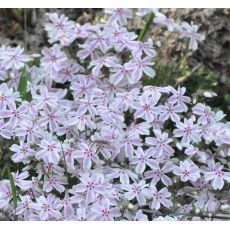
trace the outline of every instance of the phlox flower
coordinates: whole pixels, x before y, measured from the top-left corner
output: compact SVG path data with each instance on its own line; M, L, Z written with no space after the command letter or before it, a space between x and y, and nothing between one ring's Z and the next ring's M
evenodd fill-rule
M11 189L10 181L8 180L3 180L2 182L1 180L0 187L0 207L1 209L8 206L13 197Z
M165 187L158 191L155 186L156 185L150 185L150 188L152 192L152 195L153 199L150 206L151 208L156 210L160 209L161 205L161 204L166 207L169 208L173 206L173 205L172 201L168 199L171 195L171 193L167 191L169 190L166 188Z
M180 165L174 168L173 172L175 175L180 176L181 180L181 181L185 182L189 180L192 181L196 181L199 177L200 179L200 171L198 167L193 162L189 160L184 160L186 161L180 161Z
M41 147L41 148L42 149L35 153L35 156L38 160L43 159L44 162L47 163L58 163L60 159L60 155L61 149L60 143L54 140L50 140L42 139L41 143L37 145Z
M86 169L90 169L92 165L92 162L95 162L95 164L98 160L98 156L95 154L96 152L95 146L90 146L87 144L82 142L82 143L79 144L79 149L76 150L77 159L82 159L83 161L83 168Z
M32 149L31 148L29 144L28 143L20 142L20 145L14 144L10 147L10 150L14 152L16 152L12 155L11 159L16 163L22 162L28 159L28 157L30 157L34 155L34 150Z
M147 137L145 140L148 145L153 146L151 145L155 146L155 151L158 156L161 156L163 154L172 155L174 152L173 148L168 144L174 140L172 138L168 138L168 134L166 133L161 133L161 131L159 130L153 130L154 133L156 137Z
M67 182L67 178L63 176L51 176L49 177L47 179L47 176L44 180L43 190L46 192L50 192L54 189L55 189L60 193L64 192L65 191L65 187L62 185L66 185L68 184Z
M144 180L142 180L138 183L135 182L135 183L127 185L123 185L124 190L128 191L124 194L124 195L127 200L131 200L135 198L136 198L138 202L141 206L146 204L146 198L148 198L152 197L152 194L150 189L145 187L149 187L148 186Z
M198 115L199 117L197 122L199 123L197 124L201 124L204 125L208 123L214 123L215 121L214 119L215 113L210 110L212 109L208 106L204 106L206 105L199 103L195 105L192 110L194 114Z
M216 163L213 161L212 160L209 164L209 168L210 167L208 171L204 173L205 180L208 181L212 180L212 186L214 190L220 190L222 189L224 185L224 181L230 182L230 172L226 172L222 171L223 167L224 166L219 163L220 162Z
M56 73L62 68L62 64L67 58L65 54L61 51L61 47L59 45L55 44L52 48L48 49L49 48L43 48L42 52L43 56L41 59L41 66L43 66L45 70L50 72L52 78L55 78Z
M20 105L17 109L15 102L11 103L9 103L9 110L6 110L0 111L0 117L3 118L9 118L8 125L9 126L12 128L16 128L16 125L17 127L19 121L24 120L28 119L27 118L26 114L27 110L27 105L25 104Z
M121 215L121 214L118 208L114 207L110 207L110 204L106 202L105 202L101 205L97 204L92 207L91 210L92 214L90 214L89 218L90 220L99 221L113 221L114 219L114 217L120 217Z
M62 216L60 210L62 206L62 205L59 199L53 195L51 194L50 193L47 197L41 196L37 198L36 199L36 203L29 204L29 208L31 208L34 210L41 220L61 220Z
M135 156L130 159L132 159L130 163L136 165L135 171L139 174L143 173L147 165L151 168L153 169L157 167L157 164L155 160L151 159L150 159L154 154L155 153L151 148L147 150L146 149L145 153L141 147L138 147L136 151L135 149Z
M200 42L204 40L204 36L198 33L197 34L198 28L198 26L196 25L190 25L186 22L182 22L181 26L183 29L184 30L182 34L180 35L183 37L185 37L190 38L189 47L189 49L196 50L198 49L198 42Z
M157 115L159 112L159 108L156 107L157 101L158 103L159 98L156 98L144 96L140 96L139 98L138 96L138 102L134 102L131 106L137 111L134 114L135 117L140 118L140 117L145 119L148 122L150 122L154 120L154 115Z
M162 168L157 164L157 166L156 166L150 170L144 173L145 179L151 179L151 184L155 185L159 181L161 180L163 184L167 187L172 185L173 184L172 179L168 176L165 174L170 172L174 169L174 165L170 162L166 163L165 163Z
M168 31L170 31L170 32L174 30L174 24L173 20L168 18L163 14L159 12L155 13L155 16L153 20L154 23L163 25L167 27Z
M182 137L181 143L184 144L190 144L190 142L198 143L200 141L201 137L201 131L198 126L199 125L193 124L193 120L192 118L188 119L185 118L184 121L184 123L180 122L178 122L177 121L176 126L178 129L175 129L174 132L173 131L175 137Z
M84 193L86 202L94 202L98 194L104 194L108 188L109 185L106 185L104 182L104 176L101 174L95 173L92 175L85 174L80 177L81 183L78 184L73 186L71 193L73 194L77 194Z
M115 167L117 168L113 168L111 174L109 174L109 177L114 178L119 178L121 184L129 184L130 182L130 178L134 181L138 179L138 176L130 170L128 169L123 169L119 167Z
M25 66L25 62L28 62L32 60L32 58L27 55L26 55L23 54L24 50L25 49L18 46L15 48L9 47L5 50L4 50L2 55L0 56L0 60L2 60L1 64L4 68L9 69L19 69Z
M168 102L171 103L175 104L175 103L179 105L184 108L184 112L187 112L188 108L186 104L190 103L191 102L191 98L187 97L189 96L184 96L185 92L186 92L186 88L185 87L181 87L179 86L177 90L172 87L170 87L170 91L171 91L173 95L169 97Z
M0 119L0 136L1 136L7 139L11 139L12 133L11 131L6 128L8 125L9 124L5 123L3 119Z
M127 23L127 19L129 19L133 17L133 12L129 9L121 8L117 8L111 9L113 8L107 8L106 10L105 8L105 13L110 14L111 14L111 15L110 19L109 19L111 23L117 22L121 25L126 25Z
M20 200L17 205L16 211L16 215L23 215L24 219L25 220L29 220L30 215L34 214L33 213L33 209L30 206L30 205L32 202L32 201L29 195L22 196L20 195L19 194Z
M143 72L148 76L152 78L156 75L155 70L151 67L155 64L154 63L149 57L146 57L142 59L141 58L137 58L133 60L126 65L126 69L128 70L132 70L132 73L131 78L129 82L134 83L138 82L141 78L143 74Z

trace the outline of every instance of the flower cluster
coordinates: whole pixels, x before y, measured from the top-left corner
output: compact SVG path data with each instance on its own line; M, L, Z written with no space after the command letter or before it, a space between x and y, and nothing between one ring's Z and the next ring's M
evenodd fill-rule
M50 22L45 25L51 47L42 48L41 55L25 55L21 47L14 48L2 46L0 50L0 138L15 140L10 149L11 161L7 163L12 177L0 180L0 213L10 219L29 220L164 220L187 220L191 218L202 218L220 213L223 206L228 205L230 181L230 126L223 122L224 115L221 111L213 112L209 106L200 103L194 104L190 97L186 96L186 88L180 87L145 85L141 80L143 76L153 78L156 74L154 70L154 60L157 54L157 50L152 41L140 41L137 34L127 29L126 25L131 18L154 14L153 22L167 27L169 31L176 31L183 37L190 38L189 48L197 50L197 43L204 39L197 33L198 27L187 23L177 24L155 9L141 9L137 11L128 9L105 9L108 20L94 25L89 24L79 25L63 15L59 16L55 13L47 14ZM77 47L77 52L73 53L71 46Z

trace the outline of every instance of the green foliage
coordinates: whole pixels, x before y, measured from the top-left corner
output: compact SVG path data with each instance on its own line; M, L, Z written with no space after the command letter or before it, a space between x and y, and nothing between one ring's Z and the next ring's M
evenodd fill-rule
M28 72L27 74L24 68L22 71L22 75L20 79L19 84L18 90L21 96L22 100L26 100L30 102L32 98L30 93L27 92L27 85L29 78Z
M157 60L155 66L153 66L156 72L156 76L152 79L145 77L143 79L143 85L149 85L166 86L170 85L176 87L180 85L186 87L187 91L187 95L193 95L200 92L205 91L211 91L216 93L218 97L209 98L199 97L199 102L203 102L211 106L215 110L222 110L227 115L226 118L228 121L230 118L230 80L225 82L226 83L221 83L217 72L215 72L201 65L197 68L193 69L186 64L182 65L178 62L179 63L174 63L170 62L166 64L162 64L161 62Z
M152 24L152 22L154 18L154 13L152 12L148 15L147 20L145 26L144 26L139 35L138 38L139 41L143 41L146 33L148 32L149 28Z

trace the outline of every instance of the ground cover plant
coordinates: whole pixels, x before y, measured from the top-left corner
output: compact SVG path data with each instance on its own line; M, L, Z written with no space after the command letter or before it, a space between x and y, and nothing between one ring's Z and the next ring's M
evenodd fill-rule
M198 95L188 95L182 84L175 87L142 83L142 79L157 78L158 74L154 67L154 62L162 45L146 36L150 26L158 26L178 35L178 39L183 39L189 50L198 50L198 44L204 40L204 36L198 30L198 26L188 22L175 23L173 19L167 17L156 9L104 9L106 17L96 23L78 24L64 16L53 13L46 14L50 21L43 26L48 34L50 46L41 48L41 53L27 54L21 46L11 47L2 45L0 49L0 134L5 151L0 154L5 166L1 169L0 194L0 208L1 218L11 220L130 220L144 221L151 220L222 220L229 219L230 157L230 127L222 111L213 111L211 106L199 101L200 97L209 98L217 95L212 91L203 91ZM145 20L145 25L139 34L127 29L126 24L135 15Z

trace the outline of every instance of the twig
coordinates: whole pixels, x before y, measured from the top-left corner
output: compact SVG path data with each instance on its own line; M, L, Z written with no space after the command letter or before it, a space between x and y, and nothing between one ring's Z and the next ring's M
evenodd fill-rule
M186 75L175 80L177 81L175 87L176 87L187 80L190 76L191 78L191 75L203 64L201 63L200 63L196 66Z

